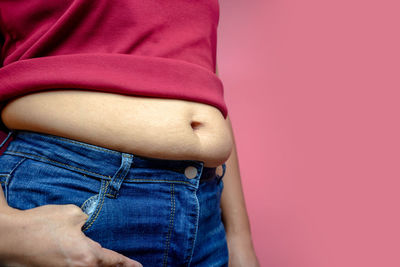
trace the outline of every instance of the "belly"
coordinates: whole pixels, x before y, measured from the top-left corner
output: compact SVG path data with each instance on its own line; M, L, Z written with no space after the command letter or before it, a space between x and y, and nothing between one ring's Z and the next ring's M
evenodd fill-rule
M159 98L131 96L94 91L80 90L55 90L38 92L19 97L9 102L3 109L1 117L5 125L10 129L28 130L56 135L135 155L165 159L188 160L196 160L203 161L206 167L217 167L227 160L233 148L233 137L227 122L217 108L206 104L182 100Z

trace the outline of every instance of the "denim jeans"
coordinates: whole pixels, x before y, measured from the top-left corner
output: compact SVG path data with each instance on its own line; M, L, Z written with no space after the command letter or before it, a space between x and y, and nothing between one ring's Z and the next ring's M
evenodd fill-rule
M218 175L215 168L205 167L203 162L191 160L169 160L145 157L117 151L94 145L58 136L28 131L12 130L0 146L0 149L10 139L8 146L0 158L0 181L8 203L12 207L24 210L47 204L76 204L89 216L81 230L90 238L100 243L103 247L111 249L140 262L145 266L228 266L228 250L224 225L221 220L220 200L223 187L223 178L226 168L224 163L222 175Z

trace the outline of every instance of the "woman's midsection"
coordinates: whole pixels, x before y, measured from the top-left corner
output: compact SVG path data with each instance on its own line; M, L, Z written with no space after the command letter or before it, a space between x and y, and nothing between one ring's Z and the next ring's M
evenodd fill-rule
M216 107L202 103L173 99L131 96L94 91L72 89L74 90L55 90L38 92L17 98L9 102L3 109L1 117L5 125L10 129L28 130L56 135L136 155L165 159L188 160L198 160L204 162L204 166L211 167L217 167L227 160L232 150L233 144L233 138L228 123Z

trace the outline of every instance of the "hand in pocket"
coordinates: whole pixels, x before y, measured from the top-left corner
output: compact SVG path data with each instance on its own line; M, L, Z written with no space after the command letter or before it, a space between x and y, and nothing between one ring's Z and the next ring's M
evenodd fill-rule
M141 264L113 251L101 247L101 245L85 236L81 229L88 217L79 207L71 204L67 205L46 205L26 210L20 210L7 207L2 203L0 223L2 225L0 237L0 244L8 244L5 246L0 245L0 263L4 266L40 266L44 267L71 266L141 266Z

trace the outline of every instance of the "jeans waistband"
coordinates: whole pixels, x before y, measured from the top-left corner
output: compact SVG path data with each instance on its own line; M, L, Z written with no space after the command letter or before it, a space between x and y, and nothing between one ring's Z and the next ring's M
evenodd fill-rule
M13 139L3 154L11 154L24 157L48 162L48 163L75 170L75 171L103 179L111 178L120 165L123 160L127 158L132 161L130 169L145 168L160 169L178 173L174 179L197 186L199 182L206 181L214 178L221 180L225 174L226 166L222 163L223 175L218 175L216 171L217 167L205 167L203 161L189 160L176 160L152 158L122 152L59 136L23 130L11 130L0 146L0 149L12 135ZM190 178L186 175L189 173Z

